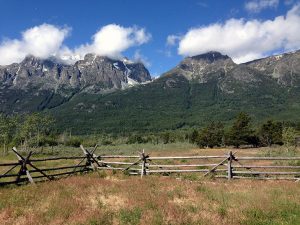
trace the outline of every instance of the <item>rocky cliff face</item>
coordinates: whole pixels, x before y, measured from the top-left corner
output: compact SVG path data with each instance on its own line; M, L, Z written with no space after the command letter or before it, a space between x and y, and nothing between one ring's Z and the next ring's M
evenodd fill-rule
M127 60L122 61L118 60L114 60L106 57L102 57L91 54L87 54L84 59L77 62L73 65L64 65L59 63L53 59L48 59L44 60L36 58L32 56L28 56L19 64L16 63L8 66L0 67L0 87L4 87L14 89L27 90L33 87L42 90L57 91L62 88L67 89L84 89L90 92L104 92L108 90L125 88L131 85L140 83L150 81L151 77L147 69L140 63L133 63Z
M126 59L122 61L99 56L92 54L87 54L83 60L78 61L73 65L65 65L60 63L55 59L40 59L33 56L27 56L21 63L17 63L7 66L0 66L0 102L1 104L0 111L8 113L13 112L23 112L41 110L47 108L51 108L62 104L67 101L76 94L82 93L105 93L120 89L124 89L145 82L151 81L151 77L148 71L142 63L134 63Z
M276 80L278 84L288 87L300 87L300 50L293 52L269 57L252 61L244 64L257 70L263 74L268 76Z
M185 58L180 64L170 71L165 74L170 76L173 74L178 74L182 75L189 80L196 80L201 83L205 83L212 79L225 74L230 70L236 66L236 65L231 58L218 52L208 52L208 53L191 57Z
M181 75L193 82L204 83L213 82L217 83L222 90L229 93L234 93L234 85L243 86L253 86L258 85L263 87L275 83L281 87L291 87L295 88L300 86L300 51L296 51L296 52L273 56L242 64L235 64L231 59L231 58L218 52L209 52L205 54L185 58L178 66L163 75L166 76Z

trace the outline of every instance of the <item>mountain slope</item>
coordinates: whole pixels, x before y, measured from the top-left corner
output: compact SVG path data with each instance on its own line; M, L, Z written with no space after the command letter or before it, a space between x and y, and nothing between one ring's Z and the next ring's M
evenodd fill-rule
M234 63L231 58L216 52L212 52L184 59L178 66L149 83L139 85L123 90L122 85L113 92L98 91L92 86L88 86L70 94L71 98L64 98L61 104L51 105L53 100L46 103L45 111L54 115L57 119L60 132L71 128L73 133L112 132L153 131L203 126L210 121L221 121L225 123L230 123L239 111L246 111L258 122L270 118L300 122L300 89L298 83L300 75L300 68L299 51L280 57L271 57L239 65ZM66 89L59 88L53 95L52 99L62 98L60 93L65 93ZM148 77L139 72L133 73L140 78L132 77L136 82L148 80L142 77ZM39 90L39 97L43 96L43 92ZM112 64L123 71L121 66ZM270 71L277 71L276 75ZM15 96L20 92L16 91ZM23 107L30 107L30 104ZM287 67L283 65L293 65ZM129 69L133 71L134 67ZM116 85L121 83L112 83Z
M212 52L203 55L187 58L175 68L148 84L139 86L126 90L104 95L96 95L92 96L88 94L78 95L69 102L51 111L62 123L63 128L71 128L76 132L116 132L151 131L187 127L202 126L213 120L228 123L241 111L245 111L251 114L255 120L260 121L270 118L288 120L299 121L300 105L300 92L297 86L287 87L274 78L246 64L236 65L228 56L224 56L219 53Z
M91 54L87 54L84 59L77 62L73 65L64 65L58 62L54 59L48 59L44 60L30 56L26 57L21 63L17 63L4 67L0 67L0 94L1 106L0 111L8 113L12 111L17 112L32 111L41 110L45 108L51 108L60 105L67 101L76 93L82 92L95 93L104 93L119 89L123 89L131 86L135 84L151 81L151 77L147 69L140 63L134 63L127 60L122 61L98 56Z
M280 85L288 87L300 87L300 50L294 52L273 56L245 63L245 65L258 70L262 73L275 79Z

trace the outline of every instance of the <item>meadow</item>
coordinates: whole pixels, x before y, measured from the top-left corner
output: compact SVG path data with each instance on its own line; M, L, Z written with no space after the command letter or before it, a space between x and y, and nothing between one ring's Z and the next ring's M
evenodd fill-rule
M0 224L148 224L294 224L300 224L300 183L292 181L228 180L223 179L205 178L201 175L189 174L162 176L153 175L142 178L138 176L130 176L119 172L99 171L82 175L78 175L54 181L41 182L34 185L10 186L0 188ZM136 154L138 150L144 149L154 155L213 155L227 152L231 149L200 149L188 144L174 144L151 146L147 144L114 146L113 150L108 147L99 147L96 154L105 154L112 153L121 154ZM239 155L291 155L282 148L259 148L257 149L237 149ZM36 157L54 154L81 155L79 148L58 149L36 149ZM10 154L0 160L7 162L14 160L14 156ZM292 154L299 155L299 148Z

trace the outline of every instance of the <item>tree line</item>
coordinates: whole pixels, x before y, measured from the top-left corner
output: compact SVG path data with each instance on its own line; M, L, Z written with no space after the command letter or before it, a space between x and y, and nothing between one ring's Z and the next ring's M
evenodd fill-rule
M278 121L269 120L262 124L258 127L254 128L251 118L248 114L241 112L237 116L234 121L229 127L219 122L212 122L200 129L188 130L177 130L149 133L127 133L122 136L114 134L98 134L81 136L71 135L71 131L60 134L57 132L55 119L48 115L37 113L9 116L0 113L0 143L5 153L12 145L17 146L21 146L26 149L27 147L54 146L59 144L76 147L82 144L89 146L97 144L108 145L114 145L115 143L138 144L146 143L159 144L165 144L177 142L190 142L197 145L202 148L207 147L211 148L225 146L232 146L236 147L247 146L260 147L262 146L281 145L285 144L291 146L295 145L297 130L290 124Z
M208 147L233 146L237 148L247 145L248 146L259 147L275 145L282 145L284 144L290 146L296 145L297 130L293 127L288 124L279 121L269 120L259 126L258 128L254 129L252 123L251 117L247 113L242 112L237 115L235 121L226 131L223 124L219 122L212 122L205 127L199 130L195 130L191 133L190 137L190 141L196 144L200 147Z
M47 144L50 145L55 144L54 130L54 126L55 120L50 116L37 113L31 113L33 114L8 116L0 113L0 143L3 147L4 152L7 152L9 144L18 146L21 145L25 147L32 146L39 146Z

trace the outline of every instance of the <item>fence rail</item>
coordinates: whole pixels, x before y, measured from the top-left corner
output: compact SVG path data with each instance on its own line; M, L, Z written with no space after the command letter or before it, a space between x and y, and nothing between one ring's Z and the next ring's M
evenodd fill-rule
M97 147L97 145L92 152L82 148L85 156L56 157L35 159L31 159L32 151L25 157L20 154L15 147L12 150L15 154L18 160L17 162L13 163L0 163L0 168L7 167L11 167L1 174L0 172L0 186L11 184L16 184L18 185L24 183L35 183L35 181L53 180L59 177L64 176L69 176L76 173L81 173L90 171L95 170L94 163L98 163L93 154ZM74 160L80 161L73 165L68 165L52 167L42 168L36 165L41 162L55 161L59 161L64 160L74 162ZM32 174L38 174L33 176Z
M300 157L258 157L236 156L236 152L230 152L225 155L203 156L156 156L152 157L143 151L137 156L124 156L120 155L116 156L111 155L107 156L98 156L98 162L104 167L96 167L100 170L117 170L126 171L130 174L143 176L151 174L162 174L167 175L173 173L198 173L204 176L210 175L216 178L237 179L264 179L268 180L273 179L284 180L300 180ZM134 161L128 163L128 159L137 159ZM253 163L257 161L257 165ZM187 163L188 161L192 163Z
M94 170L111 170L122 171L132 175L140 175L141 177L152 174L158 174L169 175L173 173L196 173L205 176L209 175L216 178L237 179L258 179L271 180L275 179L282 180L300 180L300 157L254 157L236 156L236 152L230 152L224 155L204 156L151 156L146 154L144 150L137 155L96 155L95 153L97 146L92 150L88 150L81 146L84 156L56 157L31 159L32 151L26 156L22 156L15 147L12 150L15 154L18 160L17 162L0 163L0 168L9 167L6 171L0 174L0 186L9 184L34 183L37 181L56 179L63 176L69 176L76 173L83 173ZM56 161L62 161L60 160L75 162L75 165L63 165L52 167L42 168L37 165L41 162ZM253 162L259 162L256 166Z

